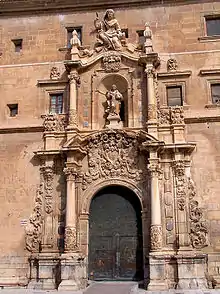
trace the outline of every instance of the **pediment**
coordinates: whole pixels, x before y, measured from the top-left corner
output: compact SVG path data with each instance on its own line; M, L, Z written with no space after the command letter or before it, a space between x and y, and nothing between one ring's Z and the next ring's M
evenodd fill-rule
M121 140L125 139L134 140L140 145L147 146L160 146L165 144L146 132L142 130L140 131L134 131L122 129L104 129L104 130L92 132L86 135L80 134L75 135L71 138L63 145L62 150L77 150L75 149L85 150L87 146L90 142L94 142L97 141L99 142L104 140L104 141L110 138L121 138Z

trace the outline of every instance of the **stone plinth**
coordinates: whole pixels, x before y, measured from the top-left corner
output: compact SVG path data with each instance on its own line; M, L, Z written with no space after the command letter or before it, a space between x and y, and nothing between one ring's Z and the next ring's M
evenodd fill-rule
M84 289L87 285L86 264L86 260L78 254L76 253L70 253L66 254L61 255L61 280L62 280L58 288L58 290L66 290L77 291L81 289Z

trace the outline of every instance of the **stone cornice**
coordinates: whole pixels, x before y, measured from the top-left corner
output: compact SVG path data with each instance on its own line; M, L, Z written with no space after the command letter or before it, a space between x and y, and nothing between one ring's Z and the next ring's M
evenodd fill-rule
M143 5L147 5L147 6L172 4L174 5L190 3L200 3L200 0L139 0L130 0L126 1L122 0L112 0L110 4L103 0L90 1L86 0L78 0L74 1L70 0L56 0L58 1L50 0L42 0L44 1L34 0L31 1L27 0L0 0L0 15L9 14L23 13L24 12L28 13L48 11L58 11L60 12L69 9L72 11L89 10L123 7L130 7L134 6L138 7L143 7ZM209 0L206 1L210 2Z

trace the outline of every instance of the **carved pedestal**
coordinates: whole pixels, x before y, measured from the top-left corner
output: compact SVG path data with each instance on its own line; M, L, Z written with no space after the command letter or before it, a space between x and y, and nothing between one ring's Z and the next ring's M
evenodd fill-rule
M123 125L120 119L120 116L115 114L116 115L112 115L110 114L107 119L108 122L109 120L109 124L106 125L107 128L115 129L119 129L123 127Z
M86 261L80 254L76 253L72 253L70 254L63 254L61 257L61 278L62 282L60 284L58 288L58 290L65 290L78 291L78 290L86 288L87 284L86 265Z

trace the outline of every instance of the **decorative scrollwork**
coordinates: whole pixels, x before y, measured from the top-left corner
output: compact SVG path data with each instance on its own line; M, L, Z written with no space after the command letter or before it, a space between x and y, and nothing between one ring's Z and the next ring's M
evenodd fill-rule
M54 80L58 80L60 77L60 73L57 67L52 67L51 70L50 75L50 79Z
M172 58L170 58L169 60L168 58L167 65L167 70L170 71L176 71L178 66L176 59Z
M37 252L39 249L40 239L42 231L43 221L43 193L44 187L42 183L41 183L38 189L37 189L35 201L35 206L32 214L25 229L26 233L25 239L26 243L26 249L31 252Z
M189 204L189 208L190 228L190 238L192 246L197 249L200 249L206 246L207 246L207 236L208 230L206 222L203 219L203 215L202 211L199 207L199 205L198 201L194 200L196 193L194 184L191 178L188 178L188 188Z
M142 171L138 167L138 151L139 153L138 144L138 139L134 136L129 136L125 131L119 131L109 130L102 133L100 133L90 138L87 149L88 159L88 170L83 176L83 189L85 190L91 182L100 179L98 178L119 177L119 176L135 180L137 181L141 179Z

